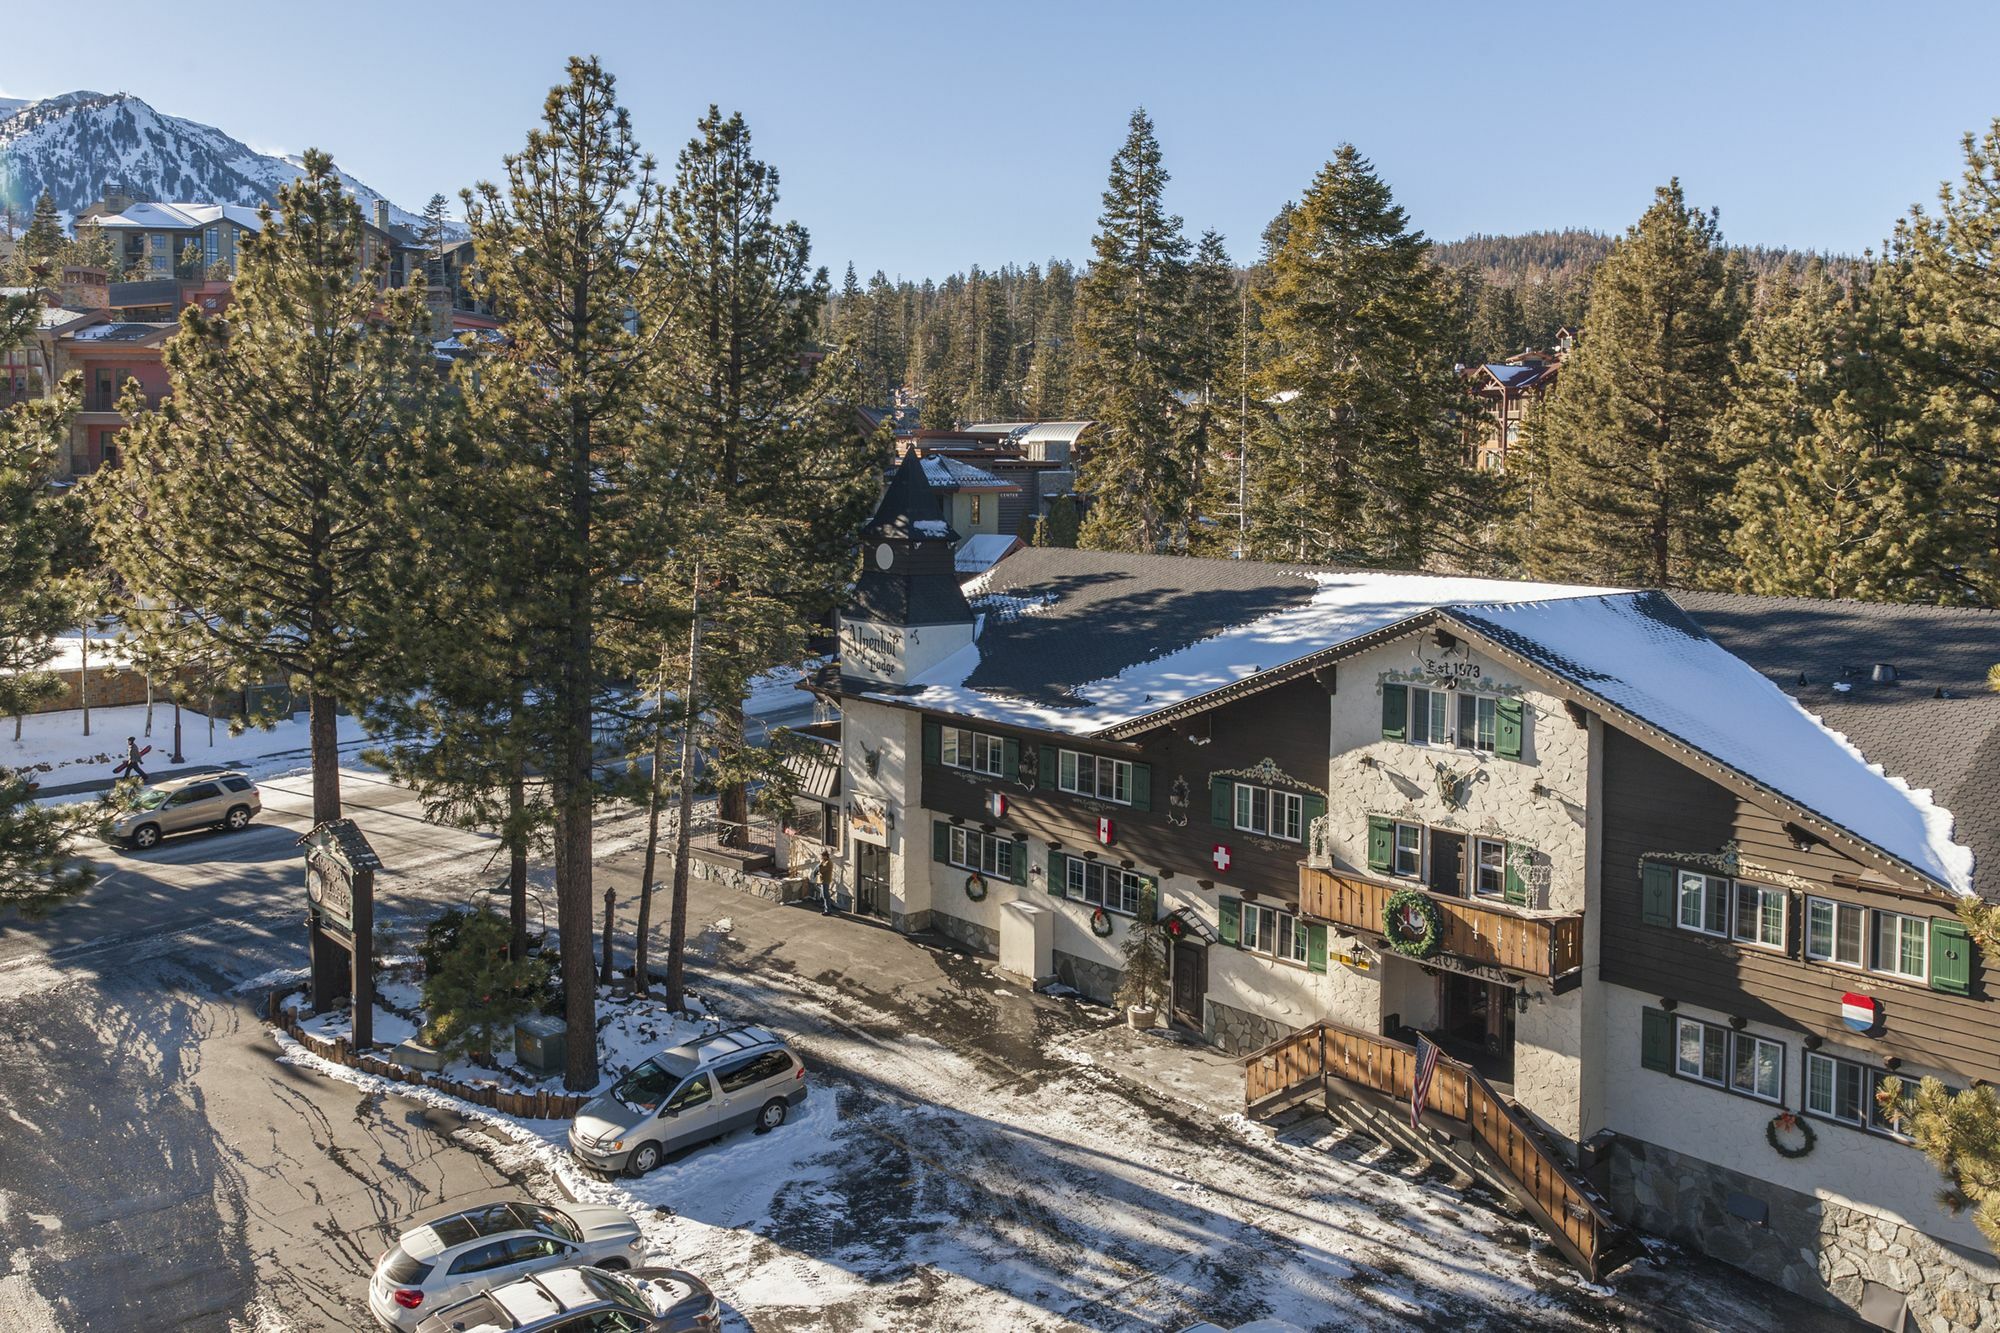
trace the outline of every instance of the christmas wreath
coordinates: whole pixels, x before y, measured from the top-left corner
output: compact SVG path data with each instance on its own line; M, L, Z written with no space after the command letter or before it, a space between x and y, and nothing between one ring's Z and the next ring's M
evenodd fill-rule
M967 876L963 886L968 899L975 902L985 899L988 892L987 882L981 874L975 871Z
M1111 935L1113 930L1113 923L1107 911L1103 907L1099 907L1094 910L1090 920L1093 934L1099 937L1107 937Z
M1389 897L1383 909L1383 931L1388 943L1397 953L1416 958L1426 958L1437 951L1442 923L1436 905L1425 895L1413 889L1399 889Z
M1812 1152L1816 1145L1816 1133L1810 1123L1787 1109L1774 1116L1766 1125L1765 1136L1771 1148L1783 1157L1790 1159L1802 1158ZM1788 1146L1778 1138L1781 1131L1798 1133L1802 1138L1797 1147Z

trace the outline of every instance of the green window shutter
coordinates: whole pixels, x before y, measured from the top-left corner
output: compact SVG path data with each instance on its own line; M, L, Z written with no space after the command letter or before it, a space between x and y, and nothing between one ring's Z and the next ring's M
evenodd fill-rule
M923 724L923 758L925 763L936 764L941 763L941 723L927 720Z
M1641 868L1641 915L1643 923L1650 925L1673 926L1675 917L1674 904L1675 875L1671 866L1646 861Z
M1382 739L1402 741L1406 738L1408 719L1408 689L1406 685L1385 683L1382 688Z
M1302 800L1302 840L1309 843L1311 839L1311 831L1315 821L1325 816L1327 809L1327 804L1324 798L1312 795L1305 795Z
M1507 904L1518 906L1528 906L1529 898L1527 887L1519 871L1515 858L1510 849L1504 856L1503 899Z
M1131 787L1130 794L1132 808L1139 811L1150 811L1151 781L1151 768L1149 764L1134 762L1131 768Z
M1325 973L1327 969L1327 928L1322 925L1309 925L1307 929L1307 964L1310 970L1319 973Z
M1666 1012L1646 1007L1642 1012L1642 1040L1641 1063L1644 1068L1661 1072L1673 1072L1674 1045L1672 1020Z
M1052 790L1057 787L1059 758L1058 748L1047 744L1039 746L1038 788Z
M1522 701L1516 698L1502 698L1496 701L1496 742L1495 751L1500 757L1517 760L1521 758L1524 727L1524 710Z
M1224 896L1219 899L1218 920L1220 943L1237 948L1240 944L1240 918L1241 902L1236 898Z
M1213 777L1211 781L1211 820L1216 827L1233 828L1233 781L1224 777Z
M1938 992L1964 996L1970 994L1972 944L1966 927L1960 921L1944 918L1933 918L1930 924L1930 988Z
M1387 871L1392 867L1394 856L1394 830L1393 821L1385 817L1370 816L1368 820L1367 863L1370 870Z
M1016 885L1025 886L1027 882L1030 845L1027 841L1013 841L1010 856L1010 881Z
M940 862L948 862L950 846L950 826L946 821L938 820L933 822L933 859Z
M1013 738L1005 738L1003 742L1003 778L1009 781L1017 781L1019 776L1020 742Z
M1047 892L1053 896L1062 897L1066 895L1067 865L1068 857L1062 852L1051 852L1048 859L1047 876Z

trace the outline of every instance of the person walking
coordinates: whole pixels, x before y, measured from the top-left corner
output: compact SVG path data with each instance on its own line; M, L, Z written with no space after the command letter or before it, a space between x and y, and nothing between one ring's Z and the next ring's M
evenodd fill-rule
M135 737L128 736L128 749L126 762L124 766L125 776L144 782L147 776L142 766L142 752Z
M823 849L814 873L817 879L822 915L832 915L836 909L833 895L832 884L834 876L834 863L829 849Z

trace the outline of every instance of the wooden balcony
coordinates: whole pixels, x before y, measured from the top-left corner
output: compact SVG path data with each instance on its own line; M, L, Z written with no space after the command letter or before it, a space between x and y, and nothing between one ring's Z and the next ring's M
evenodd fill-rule
M1581 913L1530 915L1430 892L1419 885L1365 880L1310 866L1300 866L1300 912L1303 916L1380 938L1384 931L1384 909L1391 895L1405 888L1417 888L1436 906L1440 921L1439 951L1460 960L1555 981L1580 975L1583 950L1583 918Z

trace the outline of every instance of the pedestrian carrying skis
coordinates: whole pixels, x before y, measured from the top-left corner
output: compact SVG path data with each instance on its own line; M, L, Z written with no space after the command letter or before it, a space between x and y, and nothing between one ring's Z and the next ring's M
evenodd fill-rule
M834 875L834 865L830 850L823 849L814 873L817 879L822 915L832 915L836 909L833 896L832 883Z

